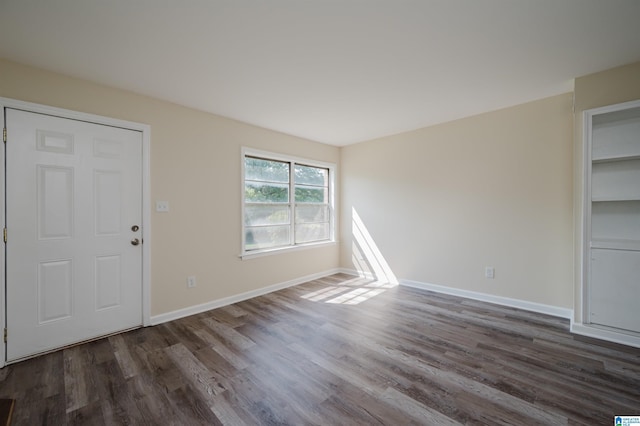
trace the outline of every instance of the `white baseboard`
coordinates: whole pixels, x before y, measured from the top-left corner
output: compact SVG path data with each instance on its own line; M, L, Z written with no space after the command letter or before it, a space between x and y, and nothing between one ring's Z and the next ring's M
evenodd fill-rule
M477 292L410 280L400 279L400 285L467 298L554 316L571 320L570 332L577 334L634 347L640 348L640 335L621 333L615 331L574 322L572 309L565 308ZM358 271L346 268L337 268L276 284L259 289L224 298L158 315L151 317L151 325L156 325L232 304L290 287L338 273L342 273L355 276L359 276L368 279L376 279L371 273Z
M534 312L572 320L573 316L573 310L571 309L510 298L483 293L449 287L433 284L403 279L400 279L400 285L441 293L472 299L525 310Z
M340 268L339 267L338 272L346 274L360 277L373 280L377 279L371 272L359 271L352 269L344 268Z
M310 281L328 276L342 271L339 269L334 269L306 276L243 293L193 306L157 315L151 317L151 325L155 325L211 310L256 297L276 291L304 283Z
M543 304L499 296L439 285L404 279L400 279L398 284L410 287L446 294L472 299L525 310L549 315L572 320L573 318L573 311L572 309ZM340 268L340 272L351 275L364 277L370 279L376 279L370 273L344 268Z
M570 320L570 332L576 334L633 347L640 348L640 333L627 332L620 332L613 329L574 322L574 312L572 309L543 304L477 292L410 280L404 279L399 280L400 285L477 300L549 315ZM363 276L370 279L376 279L369 274L361 272L351 269L341 268L340 272L356 276Z
M640 336L636 333L632 334L622 333L617 331L582 323L572 322L570 330L573 333L585 336L621 344L633 347L640 348Z

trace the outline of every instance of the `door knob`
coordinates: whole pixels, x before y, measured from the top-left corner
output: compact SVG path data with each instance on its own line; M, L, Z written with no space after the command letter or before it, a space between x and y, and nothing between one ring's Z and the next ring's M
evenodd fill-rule
M135 246L139 245L140 243L139 239L138 238L134 238L136 239L131 240L131 244Z

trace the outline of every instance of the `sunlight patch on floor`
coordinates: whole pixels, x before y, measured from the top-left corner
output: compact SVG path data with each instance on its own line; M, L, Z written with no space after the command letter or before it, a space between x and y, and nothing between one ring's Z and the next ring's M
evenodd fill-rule
M352 229L353 233L352 258L353 264L360 276L331 284L324 288L304 294L300 297L310 301L332 304L356 305L384 293L388 289L398 286L398 280L358 214L354 208L352 212Z
M359 288L361 289L356 289L335 298L327 301L325 303L340 304L355 305L365 301L382 293L387 290L383 289L377 289L371 290L364 288Z
M326 298L334 296L342 292L344 292L344 288L338 287L329 287L313 292L307 294L300 297L313 301L321 301L326 299Z
M385 281L371 280L355 277L355 278L342 282L303 295L300 297L310 301L334 304L356 305L383 293L388 289L395 287L397 285Z

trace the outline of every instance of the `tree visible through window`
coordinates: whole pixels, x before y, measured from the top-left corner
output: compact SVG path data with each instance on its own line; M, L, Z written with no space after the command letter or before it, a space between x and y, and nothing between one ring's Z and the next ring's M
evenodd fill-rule
M331 219L330 168L249 155L244 156L244 251L249 252L330 240L331 236Z

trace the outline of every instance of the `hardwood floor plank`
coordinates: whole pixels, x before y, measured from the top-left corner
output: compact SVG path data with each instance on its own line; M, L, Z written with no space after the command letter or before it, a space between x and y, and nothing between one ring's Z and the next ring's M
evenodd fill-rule
M299 390L292 381L283 377L280 370L275 371L264 368L254 368L247 371L254 383L264 388L270 388L274 390L266 394L264 401L269 407L277 407L277 414L282 417L279 421L285 424L323 424L324 420L321 414L314 409L318 402L311 398L310 399L308 394L298 392ZM278 378L277 382L274 382L274 377Z
M98 401L93 401L72 410L67 412L67 424L70 426L76 425L81 426L86 425L107 426L102 409L102 404Z
M201 397L201 389L195 389L189 384L184 387L176 390L167 395L168 398L176 409L178 414L173 417L168 413L164 417L156 418L153 424L163 424L168 419L176 418L181 419L174 424L181 425L222 425L221 421L219 420L211 409L211 403L210 399L206 400Z
M246 311L236 304L231 304L233 305L228 305L220 308L219 310L228 314L236 318L240 318L248 316L248 312Z
M640 415L640 349L570 334L568 321L546 315L340 274L335 275L161 325L135 330L10 365L0 370L0 398L16 399L13 425L121 424L144 425L433 425L583 425L610 424L614 415Z
M108 338L113 348L113 353L116 359L124 377L129 378L138 374L138 368L129 351L129 349L122 335L116 335Z
M64 358L64 384L66 399L66 410L68 414L87 406L95 403L98 399L98 394L95 390L92 374L94 370L88 360L87 346L81 345L63 350ZM83 417L83 411L78 416Z
M389 404L398 408L408 416L419 422L429 418L429 424L436 426L456 426L462 424L429 407L426 406L393 388L389 387L381 395L381 399Z
M244 426L248 424L239 416L236 410L229 403L223 396L218 396L214 397L211 409L215 415L220 421L224 425L229 425Z
M241 356L237 353L235 349L225 346L223 342L204 329L195 331L195 334L204 341L208 343L211 349L217 353L225 360L237 370L244 370L248 365Z
M167 392L171 392L188 384L188 379L176 365L171 358L165 351L166 348L158 348L145 354L148 374L154 378L154 385Z
M256 344L250 339L237 332L234 328L228 326L212 318L206 318L201 321L230 345L236 347L240 350L245 350Z
M174 363L182 372L192 386L199 391L200 395L207 401L211 396L216 395L222 392L226 389L223 383L217 380L214 373L205 367L183 344L177 344L165 349L165 350Z
M300 420L291 411L285 402L280 401L276 399L278 387L266 387L249 371L242 371L236 378L231 385L230 389L237 397L237 406L249 414L252 418L254 424L273 425L296 424L296 420Z
M326 370L328 374L338 377L348 382L362 391L373 395L377 395L383 392L383 388L379 384L371 382L368 378L362 377L352 371L349 366L339 360L328 358L304 347L298 344L290 345L290 347L300 355L304 356L312 362Z

